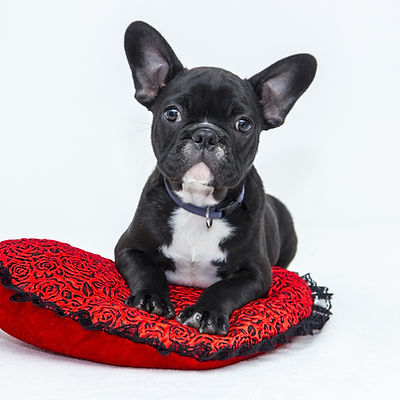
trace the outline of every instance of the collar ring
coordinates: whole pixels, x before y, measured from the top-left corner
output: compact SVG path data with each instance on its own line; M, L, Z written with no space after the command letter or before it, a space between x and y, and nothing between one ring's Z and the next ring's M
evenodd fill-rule
M213 219L210 218L210 210L211 206L208 206L206 209L205 222L207 229L210 229L212 227Z

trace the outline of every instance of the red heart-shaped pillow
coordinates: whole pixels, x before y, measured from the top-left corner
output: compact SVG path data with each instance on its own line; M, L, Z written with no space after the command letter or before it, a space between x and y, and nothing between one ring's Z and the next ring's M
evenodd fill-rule
M308 275L302 278L295 273L273 266L273 282L267 297L256 300L235 311L231 316L229 333L226 337L199 333L193 328L182 325L175 320L170 320L124 305L124 301L129 294L129 290L111 260L53 240L23 239L0 242L0 328L19 339L42 348L67 355L110 364L128 366L188 369L204 369L217 367L233 363L272 349L297 335L312 334L314 329L321 329L329 318L330 296L326 288L318 287ZM185 307L194 304L201 293L201 289L170 285L171 298L177 313Z

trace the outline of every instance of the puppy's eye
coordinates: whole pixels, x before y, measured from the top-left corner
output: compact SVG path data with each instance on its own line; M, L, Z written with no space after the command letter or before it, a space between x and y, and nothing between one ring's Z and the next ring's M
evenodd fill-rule
M236 121L235 125L235 129L240 132L246 133L250 131L252 127L252 125L250 121L246 119L240 119Z
M170 108L164 112L164 116L166 119L167 120L171 122L177 122L181 120L181 116L180 112L176 109L174 108Z

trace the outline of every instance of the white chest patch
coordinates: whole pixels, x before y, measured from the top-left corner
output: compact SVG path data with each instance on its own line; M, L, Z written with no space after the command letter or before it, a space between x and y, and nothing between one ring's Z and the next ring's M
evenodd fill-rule
M174 284L204 288L209 286L221 279L217 274L217 268L212 262L222 262L226 260L227 254L220 248L219 244L234 234L234 228L224 219L218 220L214 220L211 228L207 229L205 222L205 218L191 213L179 207L172 215L169 222L173 232L173 238L171 244L161 248L162 253L167 257L173 260L176 268L175 271L166 270L166 275L169 282Z

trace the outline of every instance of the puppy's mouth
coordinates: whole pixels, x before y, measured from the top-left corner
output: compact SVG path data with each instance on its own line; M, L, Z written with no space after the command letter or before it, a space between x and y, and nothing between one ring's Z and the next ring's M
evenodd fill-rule
M182 180L182 184L196 184L206 186L211 186L212 182L214 181L214 177L209 167L203 162L199 162L194 165L183 175Z
M214 197L214 188L212 184L214 180L214 176L208 166L203 162L199 162L191 167L183 176L181 186L182 189L179 193L184 201L193 203L199 206L211 205L217 203Z

